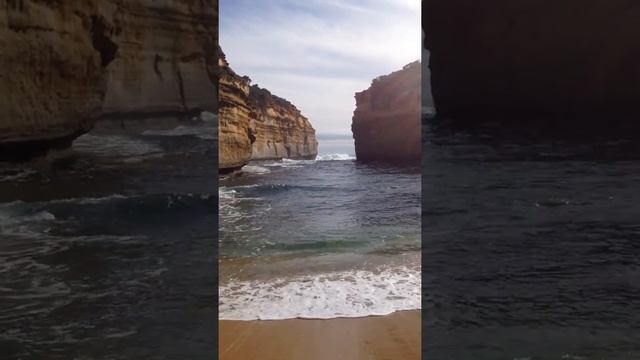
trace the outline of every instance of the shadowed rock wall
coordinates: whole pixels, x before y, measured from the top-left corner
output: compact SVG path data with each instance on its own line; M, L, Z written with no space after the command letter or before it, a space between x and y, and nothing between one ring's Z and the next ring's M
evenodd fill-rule
M438 115L469 123L499 120L503 123L519 126L528 123L535 125L578 123L583 127L604 128L616 124L638 125L640 90L640 33L637 20L640 16L640 3L628 0L587 0L583 1L565 0L552 1L530 0L515 1L507 0L473 1L463 0L424 0L423 5L423 28L425 32L425 45L430 51L431 84Z
M421 63L417 61L406 65L403 69L375 79L369 89L355 94L356 108L353 115L352 128L357 159L364 161L419 161L421 157L421 113L422 109L421 82Z
M191 114L204 110L215 112L217 84L215 46L217 39L217 0L185 0L163 1L142 0L122 1L118 0L100 1L95 0L73 1L7 0L0 8L0 146L0 158L26 157L53 146L66 147L76 137L90 129L97 118L130 115L149 117L164 114Z

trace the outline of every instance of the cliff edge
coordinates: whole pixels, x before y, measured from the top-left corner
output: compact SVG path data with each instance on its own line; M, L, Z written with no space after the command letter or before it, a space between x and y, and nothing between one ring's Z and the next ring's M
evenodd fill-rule
M247 164L251 158L252 150L252 144L255 140L255 129L251 115L252 110L249 105L250 79L245 76L239 76L230 67L223 52L219 48L219 62L220 74L218 98L219 107L218 111L219 127L218 131L219 149L218 167L221 172L236 170Z
M150 117L166 114L192 114L202 111L216 112L216 90L217 83L215 47L217 40L217 0L172 0L160 2L146 0L72 1L9 0L0 10L0 88L0 158L26 158L53 147L68 147L75 137L89 130L98 118L127 116Z
M267 90L254 85L250 87L249 102L252 108L252 115L256 130L256 139L252 147L252 159L260 160L290 158L315 159L318 152L318 143L315 137L315 130L307 118L292 104L288 101L272 94Z
M416 61L404 66L402 70L376 78L368 89L355 94L356 106L352 121L352 131L355 142L356 158L361 161L421 161L421 113L422 109L421 98L421 63Z
M219 171L223 173L239 169L251 160L275 160L284 158L299 159L313 159L317 156L318 143L315 136L315 131L308 119L291 103L256 85L250 86L251 80L248 76L241 76L233 71L226 60L224 54L220 49L219 64L220 68L219 107Z

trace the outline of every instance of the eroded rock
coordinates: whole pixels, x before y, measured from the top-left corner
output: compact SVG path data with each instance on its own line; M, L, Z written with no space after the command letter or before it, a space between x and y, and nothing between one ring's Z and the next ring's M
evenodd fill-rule
M318 143L315 136L315 130L307 118L292 104L288 101L272 94L267 90L254 85L250 87L249 101L256 130L256 139L252 147L252 159L257 160L290 158L291 159L315 159L318 152Z
M356 158L362 161L420 161L421 155L421 63L416 61L405 66L400 70L387 75L376 78L368 89L355 94L356 108L354 112L352 123L352 130L355 142Z
M201 111L216 111L216 90L217 78L215 48L217 40L217 0L179 0L158 2L149 0L67 1L6 0L6 6L0 7L0 111L0 158L25 158L53 147L67 147L75 137L89 130L98 118L127 116L150 117L169 114L195 114Z
M252 149L252 144L255 140L255 129L252 123L251 110L249 104L250 78L237 75L230 67L221 49L219 51L219 61L220 73L218 101L219 105L219 152L218 169L223 172L237 169L243 166L251 159Z
M236 74L229 66L221 50L219 61L221 71L219 95L219 168L221 172L226 172L241 168L251 160L263 160L289 158L294 159L314 159L317 154L318 143L315 136L315 131L308 119L292 104L286 100L276 96L256 85L251 86L250 78Z

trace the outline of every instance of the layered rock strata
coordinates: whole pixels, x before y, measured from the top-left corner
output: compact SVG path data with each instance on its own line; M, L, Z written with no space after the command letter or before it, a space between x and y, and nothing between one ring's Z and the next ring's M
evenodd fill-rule
M217 78L215 65L215 45L217 41L217 0L179 0L158 2L149 0L67 1L7 0L0 9L0 95L0 158L25 157L53 146L67 147L74 138L89 130L97 118L130 114L145 117L166 113L193 113L203 110L215 112Z
M91 127L91 119L99 114L106 89L106 78L102 58L91 38L100 37L101 29L97 25L98 19L92 16L100 11L97 1L87 1L83 6L54 2L8 0L0 9L0 117L0 158L18 157L29 152L45 149L51 145L68 146L71 140Z
M267 90L254 85L250 87L249 102L251 107L256 131L256 139L252 147L252 159L259 160L290 158L314 159L318 152L318 143L315 136L315 131L308 119L292 104L286 100L272 94Z
M431 84L437 111L440 116L473 123L500 120L501 123L517 126L537 127L544 123L554 124L579 123L582 132L586 127L605 129L615 124L628 123L640 127L637 120L640 115L640 63L637 55L640 51L640 32L637 25L640 9L637 2L631 0L539 1L493 0L489 1L445 0L424 0L423 5L423 28L425 32L425 45L430 51Z
M111 40L117 45L117 54L107 68L107 89L102 112L105 117L119 116L123 114L146 117L166 113L187 114L198 113L202 111L216 112L217 60L217 0L181 0L159 1L147 0L121 1L111 0L110 17L114 20L110 29Z
M297 159L312 159L316 157L318 145L315 135L315 131L310 123L293 104L272 94L267 90L254 85L250 86L251 80L246 76L240 76L231 69L222 51L220 51L219 63L220 69L219 96L219 168L221 172L233 171L240 168L252 160L264 160L288 158Z
M356 108L353 115L352 128L357 159L361 161L419 161L421 157L421 62L417 61L404 66L403 69L375 79L367 90L356 93Z
M218 138L219 142L218 161L219 170L223 172L238 169L245 165L251 159L252 149L252 144L255 140L255 128L252 118L252 110L249 105L250 80L247 76L242 77L235 73L229 66L223 52L219 49L219 66L220 70L218 99L219 109L218 117L219 121Z

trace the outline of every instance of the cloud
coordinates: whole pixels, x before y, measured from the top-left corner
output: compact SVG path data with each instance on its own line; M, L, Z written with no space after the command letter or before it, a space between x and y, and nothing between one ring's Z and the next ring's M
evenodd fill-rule
M277 95L286 98L296 105L310 120L319 133L350 133L351 116L355 106L354 93L366 89L373 78L399 69L404 65L421 57L420 0L274 0L266 1L244 0L220 0L220 42L230 64L238 74L247 75L256 83Z

